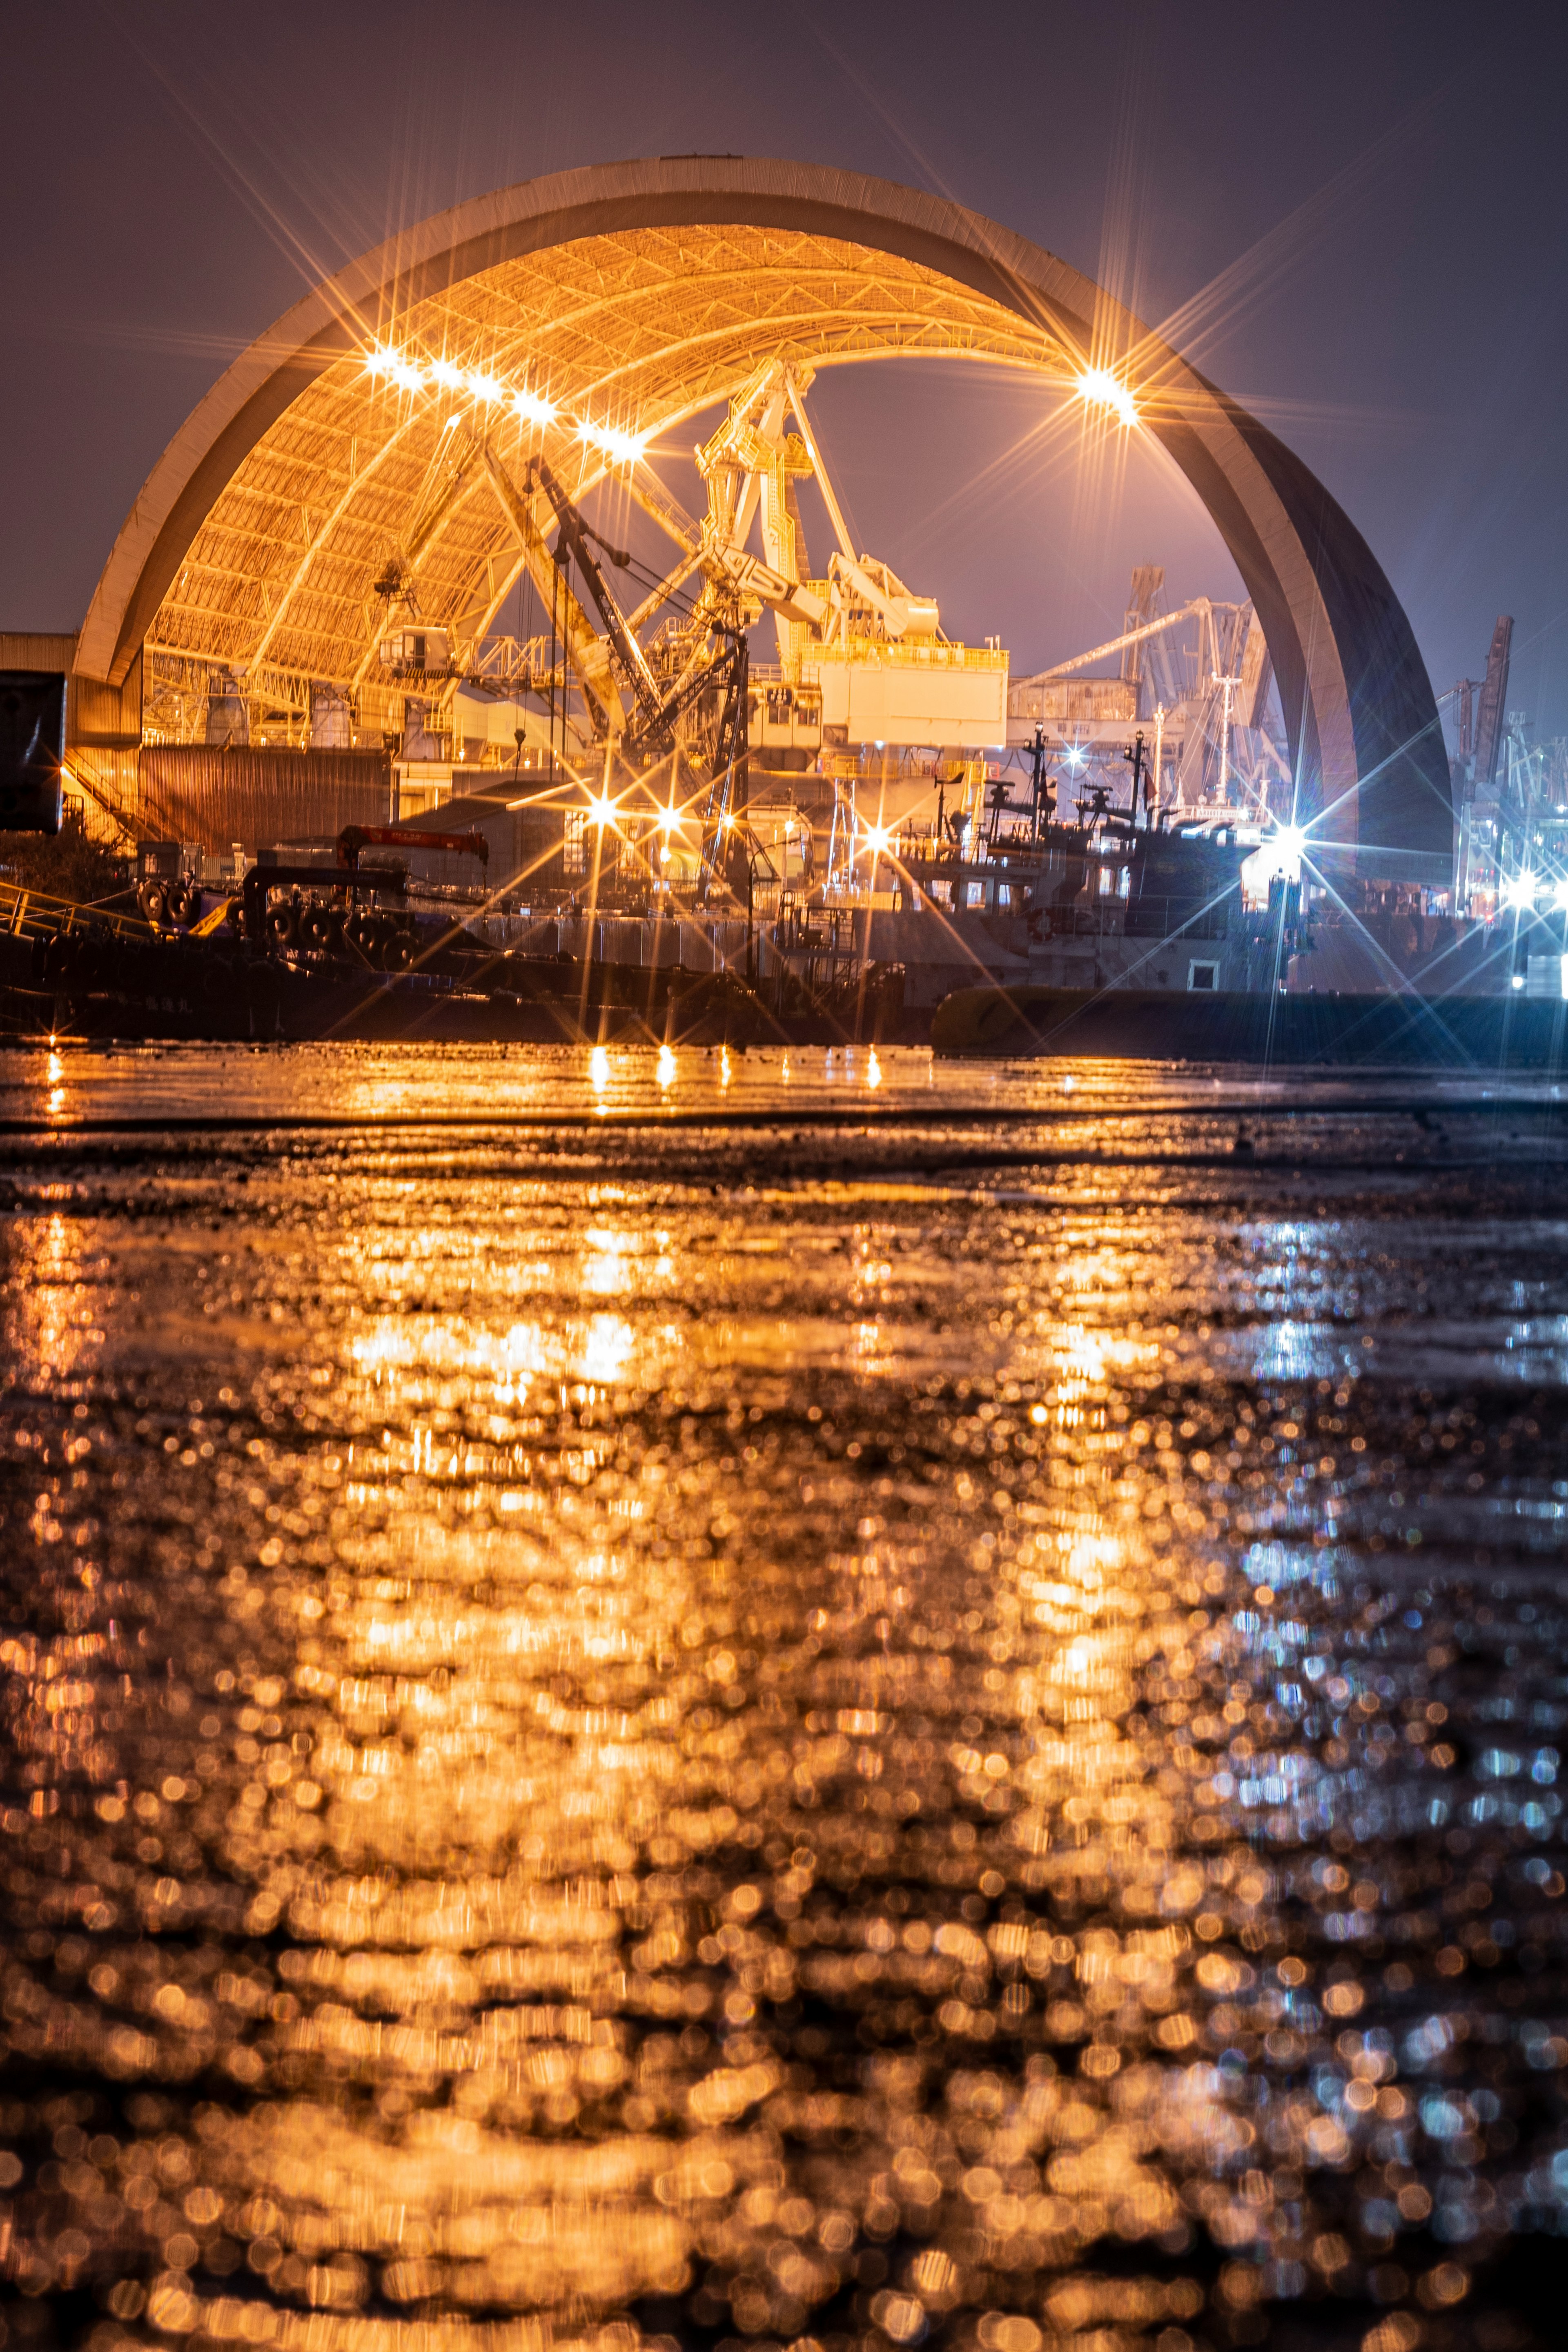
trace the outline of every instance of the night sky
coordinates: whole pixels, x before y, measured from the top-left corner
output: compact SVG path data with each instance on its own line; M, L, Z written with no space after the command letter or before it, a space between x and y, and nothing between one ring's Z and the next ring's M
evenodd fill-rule
M228 361L319 277L408 222L494 186L574 165L692 149L801 158L928 187L990 215L1102 279L1300 450L1357 521L1406 605L1438 693L1481 668L1496 614L1517 616L1510 702L1548 735L1568 730L1568 158L1563 127L1568 12L1558 6L1217 5L841 6L790 10L456 0L90 5L16 0L5 11L3 483L0 626L65 629L79 623L121 520L169 436ZM1163 561L1172 594L1238 593L1233 568L1194 497L1154 454L1133 452L1119 481L1086 484L1060 436L1040 436L1041 386L958 363L897 363L825 374L812 404L860 541L940 599L952 635L1001 633L1021 674L1118 629L1132 562ZM696 476L670 464L671 486L694 499Z

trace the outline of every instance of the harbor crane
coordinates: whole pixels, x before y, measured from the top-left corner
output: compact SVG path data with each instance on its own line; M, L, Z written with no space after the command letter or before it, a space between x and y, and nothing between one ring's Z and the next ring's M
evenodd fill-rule
M809 757L831 743L936 744L973 752L1005 738L1007 656L997 645L971 649L944 637L936 600L911 591L886 562L855 546L805 408L814 371L777 358L759 363L695 456L707 502L700 520L688 513L638 448L612 460L610 478L673 541L674 562L657 579L594 523L542 450L508 463L492 435L464 423L432 466L375 585L399 616L384 639L382 675L428 686L434 698L543 696L577 750L638 771L661 759L685 760L709 779L702 870L718 877L745 796L744 736ZM494 497L549 625L549 635L514 648L505 662L418 615L416 565L444 520L478 484ZM811 563L799 489L815 481L835 541L825 565ZM778 663L758 674L744 641L768 614L776 629ZM541 722L519 709L519 748ZM625 593L630 578L644 591L639 603Z

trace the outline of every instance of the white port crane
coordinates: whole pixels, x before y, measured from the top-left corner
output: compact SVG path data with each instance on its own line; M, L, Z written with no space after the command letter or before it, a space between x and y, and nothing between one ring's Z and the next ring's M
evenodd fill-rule
M912 592L884 560L856 550L805 409L812 370L777 358L758 364L696 457L708 503L700 522L689 516L640 453L616 461L610 474L674 543L678 560L633 610L624 614L600 572L596 589L581 559L597 535L574 507L546 491L542 459L531 461L526 486L513 478L489 441L455 445L423 488L405 539L379 584L398 596L404 618L414 610L416 552L478 472L489 481L551 624L581 705L580 742L647 739L657 706L675 688L689 709L688 689L764 611L774 615L779 661L772 671L752 671L759 695L788 708L788 738L795 746L871 741L978 751L1005 740L1007 655L996 645L969 649L942 635L936 599ZM823 572L811 569L797 487L815 481L837 542ZM454 646L445 674L453 681L496 692L495 662ZM545 534L553 522L569 543L595 613L575 593ZM519 649L508 674L525 685L546 669L542 647ZM395 675L407 672L408 646L388 629ZM422 638L415 675L431 673ZM700 578L693 602L682 606L681 593Z

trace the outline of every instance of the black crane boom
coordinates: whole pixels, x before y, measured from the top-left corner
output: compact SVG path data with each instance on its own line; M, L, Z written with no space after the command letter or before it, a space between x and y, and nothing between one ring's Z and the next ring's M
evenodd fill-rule
M541 454L529 460L528 478L539 481L555 514L563 541L574 556L609 642L632 689L643 723L633 731L643 737L664 732L667 726L658 688L643 652L627 626L589 541L596 537ZM624 562L630 560L615 550L612 554Z

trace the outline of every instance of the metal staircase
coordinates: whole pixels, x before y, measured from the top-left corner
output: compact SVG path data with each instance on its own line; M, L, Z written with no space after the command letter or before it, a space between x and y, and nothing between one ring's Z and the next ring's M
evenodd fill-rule
M178 821L144 789L139 788L133 799L129 798L77 748L68 750L62 772L64 783L85 793L115 826L120 835L133 849L141 841L179 839Z

